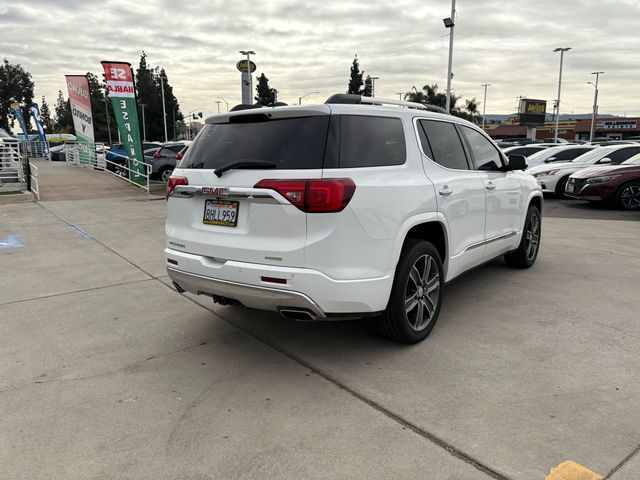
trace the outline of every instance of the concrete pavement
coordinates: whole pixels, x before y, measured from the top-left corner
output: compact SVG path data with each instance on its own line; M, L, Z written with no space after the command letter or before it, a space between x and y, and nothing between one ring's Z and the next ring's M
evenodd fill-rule
M387 343L367 322L295 323L270 314L237 307L215 307L209 298L179 295L167 285L162 254L164 202L137 196L0 206L0 238L18 234L23 247L0 249L0 366L0 464L5 478L326 478L543 479L554 466L571 459L600 474L616 480L639 479L640 411L640 362L637 283L640 266L640 223L630 215L618 220L591 220L549 201L547 207L565 217L545 217L542 252L536 267L527 271L510 270L500 260L469 273L447 287L444 308L433 334L422 344L410 347Z

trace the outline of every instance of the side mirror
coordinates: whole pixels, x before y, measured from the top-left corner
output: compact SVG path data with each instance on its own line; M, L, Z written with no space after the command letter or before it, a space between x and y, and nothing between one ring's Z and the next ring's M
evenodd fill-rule
M512 155L508 157L508 164L504 167L504 171L508 171L523 170L527 169L528 166L526 162L526 157L522 155Z
M547 158L549 159L544 160L544 163L551 163L555 161L556 161L556 157L552 156L552 157Z
M597 162L599 163L597 164L608 164L612 163L612 160L610 158L606 157Z

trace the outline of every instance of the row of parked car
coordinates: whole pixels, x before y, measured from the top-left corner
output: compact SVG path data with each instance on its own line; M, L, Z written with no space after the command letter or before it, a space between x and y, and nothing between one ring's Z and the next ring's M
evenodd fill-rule
M640 210L640 143L634 141L624 142L593 144L548 144L540 143L506 147L502 150L507 156L521 155L526 157L528 166L527 172L534 176L542 188L543 192L594 202L607 204L628 210Z
M151 178L167 182L177 164L183 157L191 142L190 141L162 142L143 142L144 162L151 165ZM107 165L107 169L125 174L126 170L120 166L126 165L128 157L123 144L113 144L106 153Z

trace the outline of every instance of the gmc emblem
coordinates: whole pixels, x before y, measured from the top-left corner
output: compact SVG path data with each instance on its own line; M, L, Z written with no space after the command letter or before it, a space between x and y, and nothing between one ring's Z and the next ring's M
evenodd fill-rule
M224 196L228 195L229 191L229 187L202 187L201 189L201 193L205 195L218 196Z

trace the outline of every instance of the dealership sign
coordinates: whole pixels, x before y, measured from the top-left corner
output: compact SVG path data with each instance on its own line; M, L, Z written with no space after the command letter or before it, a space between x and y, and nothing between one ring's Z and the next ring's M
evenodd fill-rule
M123 145L129 159L129 176L130 180L139 184L145 183L146 167L144 163L144 159L137 113L137 105L131 64L124 62L111 62L101 61L104 69L108 94L111 100Z
M544 124L546 115L546 100L525 99L521 99L519 107L519 124L529 126L538 126Z
M86 164L96 164L96 159L94 141L94 131L88 81L85 75L66 75L66 79L68 90L71 110L78 147L79 155L79 162Z
M608 120L606 121L597 121L597 129L637 129L637 120Z

